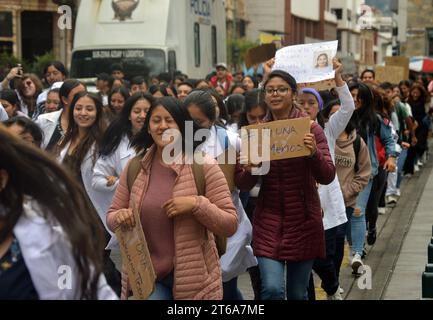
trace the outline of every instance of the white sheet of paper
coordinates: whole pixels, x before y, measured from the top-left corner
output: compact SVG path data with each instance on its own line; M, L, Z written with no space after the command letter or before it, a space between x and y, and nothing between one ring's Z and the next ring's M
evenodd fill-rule
M276 52L275 62L273 70L282 70L287 72L293 76L298 83L311 83L331 79L335 77L335 71L333 71L332 59L337 55L338 41L335 41L289 46L281 49Z

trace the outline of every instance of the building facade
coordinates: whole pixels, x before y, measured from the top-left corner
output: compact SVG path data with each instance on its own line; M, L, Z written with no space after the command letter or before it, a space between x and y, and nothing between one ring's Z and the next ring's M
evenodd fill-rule
M432 1L428 0L399 0L403 2L399 6L399 14L403 13L407 17L406 24L406 32L405 39L400 39L400 48L401 54L409 57L414 56L433 56L433 8ZM407 12L403 12L405 8Z
M258 40L260 33L267 31L270 33L282 35L282 44L286 46L291 45L308 43L320 41L335 40L337 36L337 18L329 11L328 1L324 0L295 1L291 0L271 0L267 1L253 0L245 0L248 23L246 33L248 39L252 41Z
M42 55L48 52L52 52L57 59L65 63L69 62L70 54L72 50L72 30L58 28L58 21L61 16L58 12L59 4L46 0L2 0L0 3L0 53L5 52L13 55L20 59L31 61L37 56Z
M330 7L332 12L336 15L338 23L337 28L337 38L339 41L339 54L343 57L352 57L355 62L359 63L361 56L360 43L361 29L358 23L358 14L360 10L362 1L360 0L330 0Z

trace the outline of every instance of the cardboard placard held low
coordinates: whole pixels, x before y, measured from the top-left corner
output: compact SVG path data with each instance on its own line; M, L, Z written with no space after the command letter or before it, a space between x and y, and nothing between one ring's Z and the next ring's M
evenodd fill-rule
M145 300L151 295L154 289L156 277L147 244L141 224L139 215L137 210L133 208L135 223L135 227L131 229L125 230L119 227L115 232L120 246L122 258L122 264L126 266L129 282L131 286L135 300Z
M276 46L274 42L269 44L264 44L257 47L252 48L247 51L245 58L245 63L247 68L250 68L251 66L265 62L275 57L276 50Z
M254 163L251 158L252 148L258 148L259 151L254 153L270 160L277 160L309 156L311 153L309 149L304 146L304 138L306 134L310 133L311 120L307 117L304 118L301 118L269 122L264 124L254 125L242 127L242 150L248 150L249 163ZM262 147L262 140L268 133L270 140L269 150L265 150L261 151ZM262 152L269 152L269 157L264 156ZM269 129L269 131L261 133L265 129Z

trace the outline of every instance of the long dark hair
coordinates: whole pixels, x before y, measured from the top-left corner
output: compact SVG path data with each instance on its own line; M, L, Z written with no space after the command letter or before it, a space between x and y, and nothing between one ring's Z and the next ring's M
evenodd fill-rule
M426 103L430 102L430 96L425 88L421 85L417 83L414 83L410 88L409 92L408 103L412 106L416 104L419 104L424 106ZM420 97L418 101L414 101L412 95L412 91L416 89L418 89L420 92Z
M8 133L0 125L0 168L9 173L9 180L5 189L0 192L0 207L5 211L5 215L0 215L0 220L3 224L0 230L0 244L12 233L17 222L24 213L23 203L26 195L37 202L43 210L37 213L46 219L52 226L57 225L61 226L71 246L72 253L79 275L79 292L77 298L82 299L97 299L98 281L102 272L103 232L98 215L86 199L85 193L75 180L63 169L45 154L36 148L28 145Z
M4 121L3 123L6 127L10 127L14 125L15 124L22 128L22 133L29 133L32 137L36 146L39 147L41 146L43 138L43 132L39 126L34 122L28 118L23 116L17 116Z
M245 104L240 116L240 120L238 126L240 128L246 126L250 125L249 124L247 117L247 113L252 111L251 110L253 109L257 107L258 107L262 108L265 112L266 114L267 110L267 106L265 101L264 90L260 89L254 89L250 91L248 91L244 94L245 98Z
M138 92L126 100L125 105L121 113L113 121L109 126L103 135L102 140L100 146L100 156L108 156L115 152L119 145L121 141L123 136L126 134L130 141L133 139L132 126L130 119L130 115L133 108L136 103L141 100L146 100L152 105L155 99L151 95L147 93Z
M93 163L95 163L97 158L99 146L105 129L105 123L102 103L96 94L85 92L80 92L75 95L70 107L68 119L69 123L67 132L66 132L63 140L61 140L58 146L58 153L70 142L77 138L79 131L78 126L75 121L73 113L78 100L84 97L89 97L94 102L97 112L95 123L93 124L85 138L77 147L74 152L74 159L73 168L74 172L79 172L82 161L94 143L96 146L93 155Z
M193 104L197 106L204 115L212 122L216 122L217 119L216 114L216 107L209 92L201 90L195 89L187 96L183 103L183 107L187 110L189 106Z
M58 70L64 77L65 79L68 75L68 72L66 68L62 62L58 61L50 61L45 67L43 73L45 80L47 83L48 85L48 82L46 78L46 73L48 72L48 68L51 66L52 66Z
M217 124L223 127L225 127L224 123L221 120L228 121L229 118L226 106L223 99L219 93L213 88L210 88L205 90L207 92L215 98L217 102L218 107L220 110L220 115L218 119L217 120Z
M130 93L129 90L122 86L121 87L112 89L109 94L108 97L108 105L110 110L114 115L115 113L115 111L111 104L111 99L113 95L117 93L121 95L124 98L125 102L130 97Z
M75 79L69 79L65 81L64 81L62 85L59 90L60 102L60 107L63 108L64 106L64 104L62 98L68 99L68 97L71 91L75 88L81 85L83 85L86 89L86 86L81 82Z
M350 91L353 91L354 89L358 89L358 98L362 101L362 105L359 109L355 110L351 118L358 132L362 137L366 143L368 143L368 139L367 135L373 133L375 134L378 128L378 119L375 111L374 102L375 104L373 90L367 85L361 82L353 82L349 87Z
M180 101L172 97L162 97L162 98L155 100L152 104L146 117L145 124L141 131L134 137L132 143L132 147L139 148L146 150L154 144L154 140L149 132L149 128L150 120L154 111L156 107L161 106L167 110L173 118L179 128L182 137L182 141L183 151L187 150L186 147L186 130L187 122L192 123L193 132L193 136L195 135L196 131L200 129L193 121L188 112L186 108L183 107ZM193 150L203 142L201 141L193 141Z
M149 87L149 92L153 95L158 92L162 92L160 93L164 96L169 96L168 92L167 91L168 86L163 84L159 84L161 85L153 85Z
M227 109L229 116L228 124L233 124L234 122L232 118L232 115L237 112L242 112L243 109L245 109L245 96L240 94L235 94L228 97L226 103Z

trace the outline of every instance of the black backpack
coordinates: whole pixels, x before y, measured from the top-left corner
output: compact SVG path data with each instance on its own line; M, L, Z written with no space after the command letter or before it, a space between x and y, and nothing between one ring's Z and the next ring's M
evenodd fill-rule
M353 145L355 156L355 164L354 168L356 173L359 171L358 156L358 155L360 151L361 145L361 137L357 134L355 141L354 140Z

